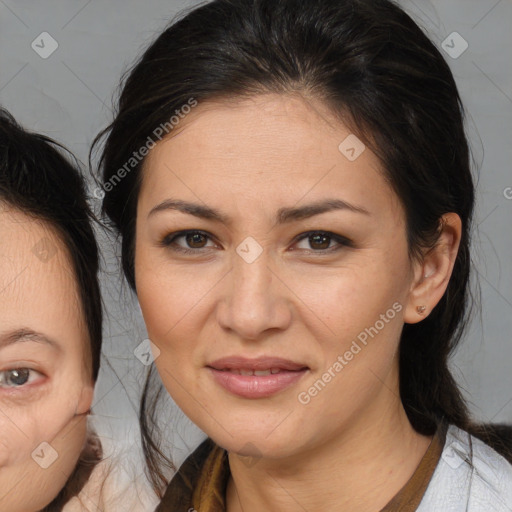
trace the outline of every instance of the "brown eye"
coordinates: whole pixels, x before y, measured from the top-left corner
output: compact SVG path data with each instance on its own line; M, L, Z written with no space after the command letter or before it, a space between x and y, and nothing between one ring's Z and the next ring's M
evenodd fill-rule
M186 241L188 246L192 248L201 248L205 246L207 241L207 237L204 235L200 233L191 233L186 235Z
M161 246L178 252L189 254L199 254L203 253L202 249L209 250L216 247L210 235L204 232L191 230L192 231L184 231L168 234L160 243Z
M312 232L308 232L301 235L296 244L296 248L314 253L315 252L322 254L339 250L345 247L354 247L352 241L342 236L329 232L316 231Z
M323 234L315 234L310 236L309 235L309 240L310 244L313 249L327 249L329 246L331 241L331 237L327 235Z

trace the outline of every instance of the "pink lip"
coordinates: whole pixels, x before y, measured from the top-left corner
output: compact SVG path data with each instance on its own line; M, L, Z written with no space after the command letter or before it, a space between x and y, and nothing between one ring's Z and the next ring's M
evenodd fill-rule
M296 383L308 370L307 366L283 359L271 357L265 357L254 359L233 356L217 360L207 366L216 382L228 391L238 396L254 399L268 397ZM264 371L270 369L279 372L266 375L241 375L236 371Z

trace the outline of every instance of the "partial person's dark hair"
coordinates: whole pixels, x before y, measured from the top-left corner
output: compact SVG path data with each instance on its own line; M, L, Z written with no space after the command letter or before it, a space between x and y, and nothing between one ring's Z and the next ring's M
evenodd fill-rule
M405 209L410 258L419 258L438 242L441 216L455 211L462 219L462 236L459 251L446 293L428 317L416 324L405 324L400 343L400 395L413 429L424 435L432 435L440 421L446 421L481 438L511 460L510 441L500 427L473 423L464 398L449 368L448 359L459 342L468 321L472 303L469 288L470 266L470 239L474 202L474 187L470 165L470 154L464 126L464 111L451 70L438 49L412 19L391 0L215 0L188 11L157 38L125 77L114 122L97 136L93 147L106 136L99 164L105 194L102 209L122 238L122 265L127 281L135 291L134 260L135 219L143 160L119 178L118 172L160 124L164 123L192 97L197 101L240 98L265 93L298 93L321 100L379 157L386 177ZM165 485L163 469L173 467L151 434L159 432L155 422L156 402L148 397L151 387L147 380L140 415L144 449L155 490ZM152 396L159 398L161 389Z
M85 348L91 354L91 381L97 380L100 365L102 338L102 305L98 278L99 262L99 252L93 229L94 217L87 202L86 185L80 171L78 162L63 146L46 136L23 129L6 109L0 108L0 202L38 220L44 221L53 228L66 246L76 280L90 344ZM89 436L75 469L63 490L45 510L55 512L59 511L70 498L78 493L101 457L101 446L94 432L89 429ZM66 157L66 153L74 159L73 163Z
M102 307L99 283L97 275L99 268L99 252L92 225L94 217L87 202L86 186L77 161L72 164L64 155L65 153L74 158L63 146L46 136L24 130L5 109L0 109L0 202L4 202L18 210L37 219L45 221L57 231L68 251L74 272L83 309L89 339L92 364L92 380L97 381L100 363L102 338Z

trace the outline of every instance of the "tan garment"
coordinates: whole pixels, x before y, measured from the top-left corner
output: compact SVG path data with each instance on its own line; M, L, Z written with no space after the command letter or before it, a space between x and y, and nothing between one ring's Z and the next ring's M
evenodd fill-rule
M226 512L225 497L226 489L230 474L227 452L215 444L211 439L206 439L182 465L168 487L164 497L155 512L170 512L195 510L197 512ZM445 440L447 425L440 425L437 430L430 445L411 478L387 505L380 512L415 512L427 488L441 455Z

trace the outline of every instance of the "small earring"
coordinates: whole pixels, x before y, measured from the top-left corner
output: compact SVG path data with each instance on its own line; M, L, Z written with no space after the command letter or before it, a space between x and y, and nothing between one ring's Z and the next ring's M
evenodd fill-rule
M417 306L417 310L418 314L422 315L425 311L426 310L426 306L424 305L420 305L422 306Z

